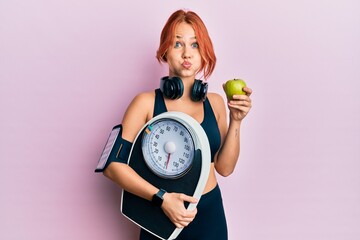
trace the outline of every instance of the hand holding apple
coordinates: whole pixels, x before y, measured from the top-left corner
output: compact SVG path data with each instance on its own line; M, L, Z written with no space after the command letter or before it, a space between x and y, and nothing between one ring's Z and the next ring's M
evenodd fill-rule
M231 100L233 97L233 95L246 95L246 92L242 89L247 86L246 85L245 81L241 79L231 79L233 80L228 80L224 85L224 90L227 96L228 100Z
M244 80L240 79L232 79L234 80L230 80L223 84L223 88L227 96L228 101L228 105L230 112L230 117L231 119L236 121L240 121L247 115L251 108L252 107L250 95L252 94L252 90L246 86L246 84Z

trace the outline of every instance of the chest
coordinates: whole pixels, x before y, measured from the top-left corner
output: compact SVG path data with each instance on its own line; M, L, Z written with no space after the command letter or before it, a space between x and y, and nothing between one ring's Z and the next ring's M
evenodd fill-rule
M197 122L201 123L203 122L205 113L204 112L204 106L203 102L189 102L173 101L169 100L171 101L165 101L165 103L167 111L179 111L185 113L194 118Z

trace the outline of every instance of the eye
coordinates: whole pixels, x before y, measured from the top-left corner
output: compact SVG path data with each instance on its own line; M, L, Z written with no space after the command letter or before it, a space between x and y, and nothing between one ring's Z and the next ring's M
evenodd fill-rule
M197 42L193 43L192 42L192 47L195 48L199 48L199 46Z
M179 48L183 45L181 43L177 41L176 43L175 41L174 48Z

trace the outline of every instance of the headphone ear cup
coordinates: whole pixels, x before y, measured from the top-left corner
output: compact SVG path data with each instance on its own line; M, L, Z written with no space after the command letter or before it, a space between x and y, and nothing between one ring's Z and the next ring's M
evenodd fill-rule
M176 93L175 94L174 99L178 99L179 98L183 95L184 87L182 80L180 77L173 77L172 80L175 86L174 88L176 89Z
M208 84L203 82L204 81L199 80L195 80L192 90L192 92L191 97L193 101L205 101L207 93L208 88Z
M178 77L168 78L170 77L163 77L161 80L160 89L167 98L172 99L176 99L180 98L183 94L184 87L183 86L182 80Z

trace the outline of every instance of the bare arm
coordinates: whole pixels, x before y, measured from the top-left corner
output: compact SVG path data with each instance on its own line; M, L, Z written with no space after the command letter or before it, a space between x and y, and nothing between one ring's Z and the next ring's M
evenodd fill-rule
M157 188L153 186L146 181L142 178L130 167L126 164L118 163L111 163L108 167L104 172L105 177L106 176L116 183L122 188L129 192L148 200L151 200L152 196L157 193ZM148 120L149 111L151 95L150 93L144 93L135 97L129 106L124 116L122 123L123 128L122 137L128 141L133 142L138 132Z
M230 111L230 117L229 126L227 126L226 111L224 102L220 96L221 100L215 101L215 108L218 115L218 123L220 131L222 142L221 148L220 148L215 160L215 167L218 173L223 176L227 176L231 174L234 170L238 160L240 153L240 129L242 121L250 110L251 108L251 101L250 96L253 91L249 88L243 88L247 95L234 95L233 99L228 102L228 107Z

